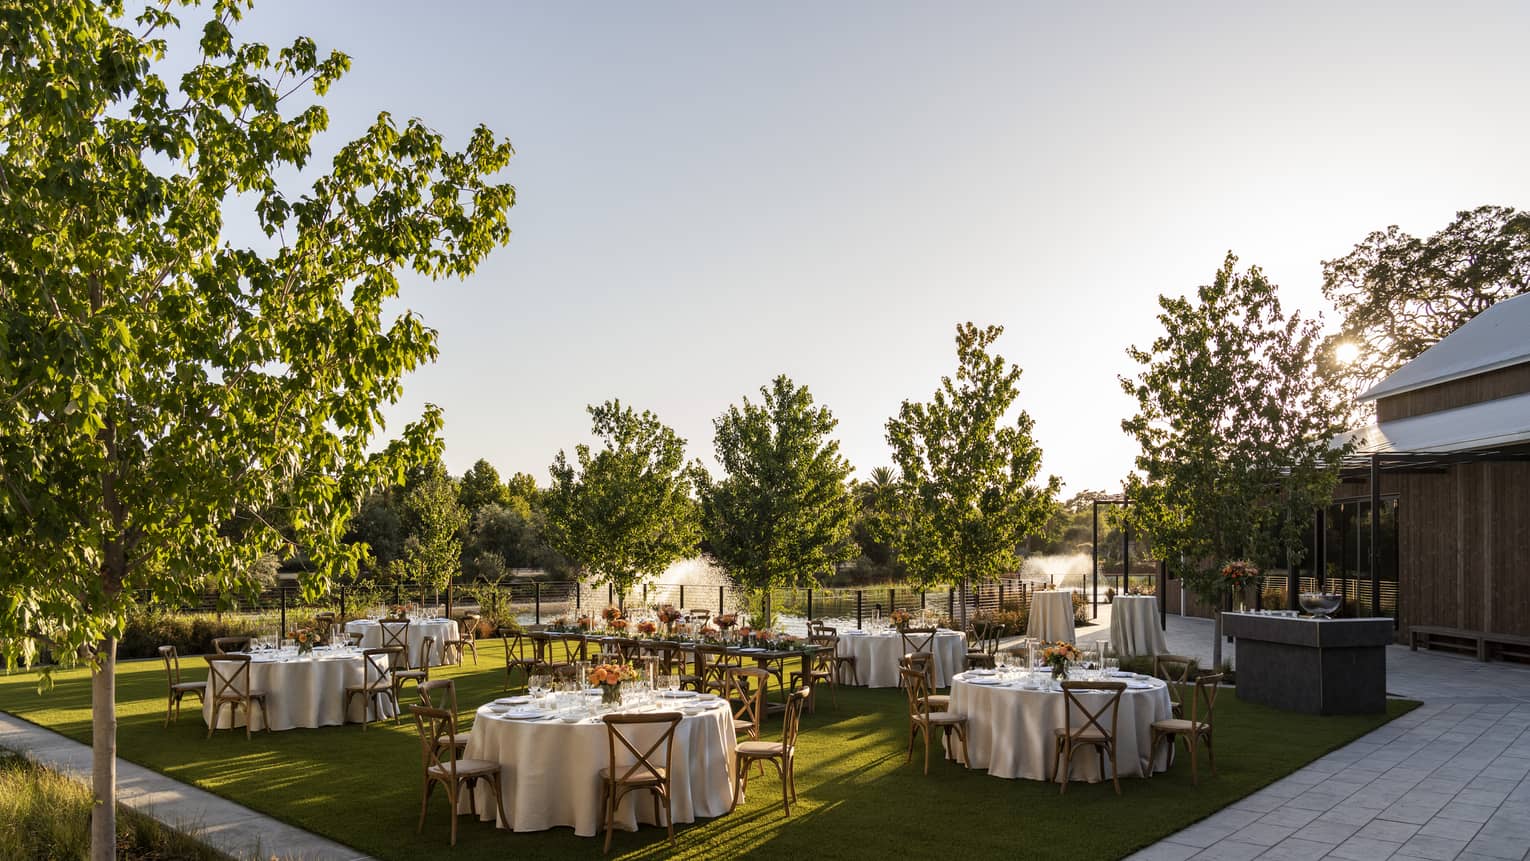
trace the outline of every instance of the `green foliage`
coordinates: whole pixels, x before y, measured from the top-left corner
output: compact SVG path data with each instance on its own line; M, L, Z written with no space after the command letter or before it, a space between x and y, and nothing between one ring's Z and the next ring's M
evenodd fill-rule
M83 860L89 856L89 822L93 800L89 790L75 778L39 766L20 757L0 752L0 858L13 859ZM192 837L166 827L147 816L125 808L119 811L117 857L121 861L155 861L162 858L184 861L227 861L227 857L201 844Z
M694 470L700 494L705 536L711 552L736 583L752 594L773 587L813 586L834 571L834 564L857 555L850 533L855 506L847 484L851 467L830 435L838 423L827 408L815 406L810 392L782 375L760 389L762 401L734 406L714 421L716 458L726 475L715 481L701 468Z
M127 619L119 642L118 653L120 658L157 658L159 646L173 645L181 656L209 654L215 651L212 642L215 638L229 636L252 636L273 634L279 626L279 614L273 611L260 614L232 614L194 613L152 607L132 610ZM313 614L295 609L289 609L289 623L307 618Z
M467 523L467 513L459 502L458 487L438 461L412 470L401 497L401 522L408 535L401 556L392 564L395 579L424 584L436 589L444 589L461 570L462 546L461 535Z
M274 50L236 37L244 4L219 2L202 32L201 55L189 72L166 81L159 71L167 43L156 32L180 24L170 10L151 7L134 22L123 21L124 4L44 0L8 6L0 24L6 58L0 67L0 400L0 558L4 558L0 642L12 657L46 640L68 649L115 635L136 592L173 604L199 589L243 586L249 564L267 553L304 554L314 564L305 588L321 592L330 576L356 568L359 550L339 540L358 499L431 453L440 415L433 407L394 444L379 448L382 405L396 401L404 373L435 357L435 335L412 314L386 319L404 268L430 278L466 275L508 237L512 187L489 181L511 158L511 146L480 126L458 153L418 119L401 124L383 112L361 137L340 147L327 169L309 164L314 138L329 122L319 100L351 64L347 55L322 52L306 37ZM246 211L265 235L251 245L224 230L224 216ZM313 182L296 193L288 188L301 167Z
M459 502L470 515L489 505L507 505L510 500L510 488L501 482L498 472L486 459L480 459L464 475L459 484Z
M855 482L852 489L857 508L851 531L852 538L861 549L863 556L852 563L856 573L867 579L898 581L905 579L907 574L897 557L897 542L906 518L906 511L900 498L901 488L896 473L888 467L880 466L871 470L867 479Z
M1304 534L1314 509L1329 498L1337 476L1338 457L1330 442L1342 429L1338 398L1312 371L1319 342L1319 323L1281 312L1276 289L1256 266L1238 274L1235 257L1229 253L1211 285L1200 287L1195 299L1161 297L1159 320L1165 331L1147 350L1132 348L1127 353L1142 367L1136 379L1121 378L1123 389L1137 401L1138 413L1121 425L1138 442L1137 471L1128 480L1132 519L1151 539L1153 557L1165 560L1198 598L1215 603L1226 591L1218 571L1230 559L1249 558L1266 567L1281 557L1300 561Z
M538 568L557 574L567 570L568 562L547 544L542 516L527 507L525 500L514 497L508 505L490 505L478 510L473 516L464 553L466 572L474 577L491 579L513 568Z
M388 488L369 493L348 523L345 541L365 547L360 562L360 570L374 577L388 571L403 554L406 535L397 500L398 489Z
M490 627L517 627L518 623L514 611L513 591L510 584L503 576L493 579L480 581L462 589L468 599L477 603L480 607L481 621L488 623Z
M1325 371L1350 395L1359 394L1495 303L1530 291L1530 213L1496 205L1457 212L1454 222L1426 239L1414 238L1394 225L1369 235L1346 256L1324 262L1323 293L1343 317L1342 328L1325 341L1321 355ZM1353 361L1340 364L1333 353L1338 344L1352 344L1360 349Z
M690 473L684 461L684 441L647 410L640 414L614 400L589 408L594 434L605 442L597 452L582 443L575 448L575 464L561 450L550 468L553 484L544 497L549 543L586 573L593 584L610 583L623 596L645 579L655 577L676 561L694 553L700 532Z
M1054 476L1037 485L1042 453L1032 436L1033 420L1020 410L1008 426L1005 418L1018 399L1021 370L988 350L1003 330L995 325L981 329L967 322L958 326L956 338L958 362L956 380L946 376L928 404L904 402L897 416L887 422L887 437L902 478L905 515L897 545L899 556L911 577L925 586L963 582L966 577L989 582L1016 568L1016 548L1029 534L1042 531L1055 509L1060 481Z

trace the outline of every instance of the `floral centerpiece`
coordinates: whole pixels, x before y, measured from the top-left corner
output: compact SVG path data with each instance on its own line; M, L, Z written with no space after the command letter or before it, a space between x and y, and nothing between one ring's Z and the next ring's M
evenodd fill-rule
M625 632L628 626L628 619L618 617L608 621L608 629L619 634Z
M905 610L895 609L889 615L889 621L897 630L902 631L907 629L912 619L911 614Z
M386 614L386 618L391 621L407 621L414 609L414 604L394 604L389 607Z
M619 704L621 700L621 687L624 682L636 681L640 676L636 668L623 664L601 664L590 669L587 678L589 683L600 688L603 704Z
M1050 667L1053 678L1059 680L1067 678L1068 663L1081 659L1081 653L1074 645L1063 641L1057 641L1045 647L1042 654L1044 663Z
M1245 603L1247 587L1258 582L1261 573L1260 569L1248 560L1234 560L1227 563L1220 572L1220 577L1226 589L1239 599L1240 604Z
M673 630L675 625L681 620L682 614L678 608L670 604L665 604L659 609L657 614L660 622L667 630Z
M618 619L622 618L623 614L622 610L618 606L610 605L601 610L601 617L608 625Z
M650 637L654 636L657 632L657 625L652 621L645 620L638 623L637 628L638 633Z
M723 631L728 631L737 625L737 615L731 613L727 614L720 614L714 617L712 621L716 624L717 628Z
M584 631L588 631L592 629L594 625L592 617L587 614L580 616L577 621L578 628Z
M288 632L287 636L295 643L299 655L311 655L320 636L310 627L300 627Z

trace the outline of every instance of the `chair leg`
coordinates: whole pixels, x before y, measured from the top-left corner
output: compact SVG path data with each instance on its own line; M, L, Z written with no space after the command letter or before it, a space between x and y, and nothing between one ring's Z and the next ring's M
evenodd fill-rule
M502 787L501 773L495 772L491 779L491 787L495 797L496 807L499 816L498 823L502 823L505 827L509 827L508 817L503 806Z
M423 826L427 810L428 800L434 787L434 781L425 778L422 788L422 797L419 820L417 827L417 834L423 832Z
M457 837L458 821L456 798L456 787L452 787L448 794L450 817L450 845L454 848ZM471 807L471 784L469 789L470 805Z
M1192 775L1192 786L1198 786L1197 757L1197 749L1198 745L1195 733L1192 732L1185 737L1190 750L1190 754Z
M216 701L213 706L211 717L208 727L206 737L211 738L219 720L219 712L222 704Z
M603 795L605 802L605 827L606 835L602 854L609 853L614 829L614 817L616 798L616 794L608 782L603 789Z
M729 809L729 813L736 809L738 802L741 793L745 775L747 771L747 765L742 756L736 756L735 761L735 767L734 792L732 802Z
M1211 733L1207 732L1204 737L1207 756L1211 771L1212 777L1216 776L1216 770L1214 752Z
M931 733L928 727L923 729L925 754L924 761L924 774L928 776L931 742Z

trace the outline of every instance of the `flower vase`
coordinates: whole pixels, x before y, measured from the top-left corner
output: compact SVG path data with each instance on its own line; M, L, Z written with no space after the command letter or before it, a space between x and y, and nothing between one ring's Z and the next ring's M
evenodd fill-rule
M1061 660L1051 662L1051 676L1054 682L1059 682L1068 679L1068 662Z
M619 684L605 684L601 686L601 704L604 706L616 707L621 705L622 701L622 686Z
M305 659L312 659L314 650L314 645L310 642L308 643L299 643L297 646L297 653L300 658Z

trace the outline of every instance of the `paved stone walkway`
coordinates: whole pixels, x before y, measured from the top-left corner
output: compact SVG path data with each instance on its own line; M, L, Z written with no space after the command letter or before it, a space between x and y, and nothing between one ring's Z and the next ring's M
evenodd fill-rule
M1180 861L1184 859L1341 859L1367 861L1392 858L1473 861L1522 861L1530 857L1530 667L1392 647L1388 649L1388 693L1424 701L1422 707L1131 857L1145 861ZM1210 621L1169 618L1169 647L1193 654L1209 654L1212 641Z
M176 828L192 832L197 839L237 859L301 861L372 861L360 852L279 821L143 767L117 759L118 802ZM91 751L88 746L8 714L0 713L0 747L15 751L44 766L88 781L91 770Z

